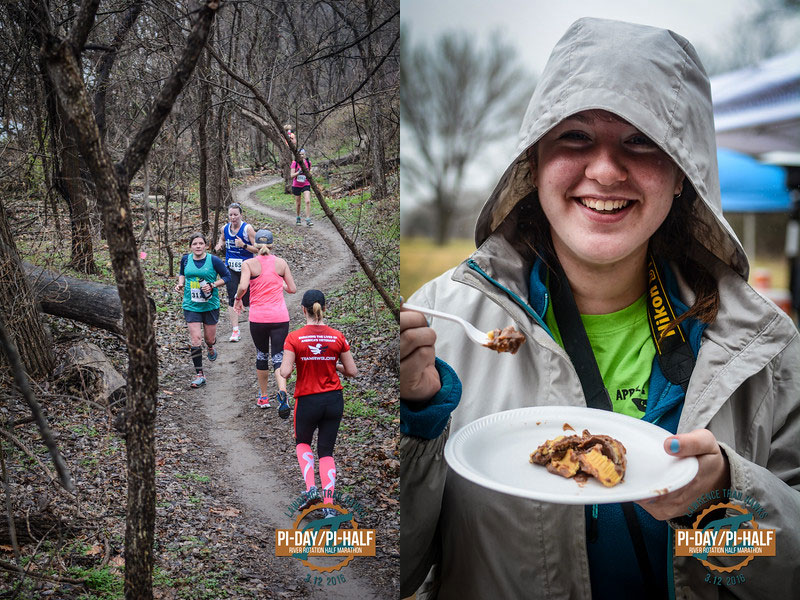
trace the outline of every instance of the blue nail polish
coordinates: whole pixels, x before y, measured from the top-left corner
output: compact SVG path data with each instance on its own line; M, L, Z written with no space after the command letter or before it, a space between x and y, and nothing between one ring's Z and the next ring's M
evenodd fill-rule
M670 450L673 454L677 454L679 452L680 446L679 441L675 438L673 438L670 443Z

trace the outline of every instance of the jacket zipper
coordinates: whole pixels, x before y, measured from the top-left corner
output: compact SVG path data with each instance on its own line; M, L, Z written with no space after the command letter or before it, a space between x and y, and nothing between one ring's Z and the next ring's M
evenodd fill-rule
M517 304L538 324L546 331L551 338L555 338L552 333L543 320L527 303L516 294L501 284L490 276L478 266L474 259L468 259L467 264L469 268L475 271L496 287L503 291ZM549 300L547 292L545 294L545 307Z
M589 530L587 536L587 542L596 542L598 538L599 533L598 528L598 504L593 504L591 518L589 522Z

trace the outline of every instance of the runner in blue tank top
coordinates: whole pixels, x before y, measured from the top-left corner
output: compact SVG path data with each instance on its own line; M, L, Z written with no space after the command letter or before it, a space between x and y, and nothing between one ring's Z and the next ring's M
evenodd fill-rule
M191 355L196 372L196 377L191 383L191 388L198 388L206 384L202 364L202 341L204 337L208 350L208 357L210 361L216 360L218 352L214 349L220 302L217 288L230 282L231 274L221 259L207 252L207 240L201 232L190 235L191 254L184 254L181 259L179 275L174 291L183 292L182 306L190 335Z
M236 342L240 341L239 314L232 309L241 275L241 266L244 260L252 258L257 250L255 243L255 231L253 227L242 220L242 209L239 203L231 203L228 209L229 222L223 226L215 249L218 253L224 246L226 254L226 264L232 275L230 282L226 283L229 308L228 313L232 330L229 342ZM242 302L245 307L249 307L249 289Z

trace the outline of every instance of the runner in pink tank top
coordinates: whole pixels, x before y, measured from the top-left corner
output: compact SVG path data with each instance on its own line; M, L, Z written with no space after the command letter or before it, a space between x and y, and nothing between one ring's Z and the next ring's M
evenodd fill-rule
M261 264L261 274L255 278L251 273L250 284L251 306L249 318L250 322L267 323L280 323L289 321L289 313L283 296L284 282L283 276L277 274L275 269L276 257L271 254L258 256L254 258Z
M234 309L238 312L242 310L242 297L250 290L250 333L257 350L256 367L260 390L257 405L261 408L270 408L268 389L270 356L278 389L276 397L279 404L278 411L280 417L286 419L291 413L291 409L286 391L286 379L281 376L279 371L283 355L283 345L289 330L289 314L282 292L295 293L296 287L288 265L285 260L272 254L273 235L270 231L261 229L255 234L255 241L259 255L243 262L240 282L236 294Z

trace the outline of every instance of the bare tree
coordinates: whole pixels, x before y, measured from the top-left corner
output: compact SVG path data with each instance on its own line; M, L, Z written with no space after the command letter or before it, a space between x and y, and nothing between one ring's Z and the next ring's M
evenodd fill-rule
M119 161L113 161L101 137L74 49L84 47L96 17L99 0L83 0L68 34L59 35L44 3L37 5L32 16L43 33L42 60L67 119L73 124L82 153L93 176L108 238L114 272L122 305L129 358L126 421L126 443L128 463L128 494L125 547L125 598L152 598L153 547L155 515L155 460L154 435L158 373L153 312L147 298L143 272L139 263L128 192L129 184L146 159L149 151L180 93L187 83L200 56L219 5L219 0L207 0L199 9L179 60L152 102L142 123Z
M747 19L738 19L732 22L728 35L720 38L714 45L698 44L698 52L709 75L714 75L749 66L774 55L789 51L797 46L797 39L800 34L800 2L796 0L762 0L753 15Z
M481 51L467 35L446 34L429 47L424 43L413 47L404 41L401 45L401 70L400 101L403 136L407 133L408 145L403 142L401 153L401 177L413 191L427 197L436 217L436 242L442 244L448 239L451 217L457 209L466 168L481 155L482 149L502 135L512 135L510 124L520 119L532 87L531 78L522 71L512 50L494 38L485 51ZM405 30L402 37L408 38Z

